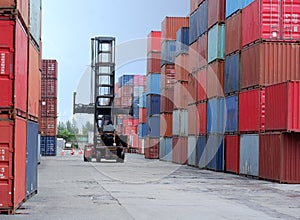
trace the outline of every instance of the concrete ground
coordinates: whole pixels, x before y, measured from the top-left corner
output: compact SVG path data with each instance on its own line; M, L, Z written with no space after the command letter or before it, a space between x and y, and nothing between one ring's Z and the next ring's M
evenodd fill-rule
M15 216L0 216L0 219L28 219L32 220L49 219L145 219L250 219L300 219L300 185L287 185L251 179L235 175L212 172L155 160L146 160L141 155L127 154L126 163L84 163L81 155L72 156L67 153L63 156L43 158L39 167L39 183L38 194L23 204Z

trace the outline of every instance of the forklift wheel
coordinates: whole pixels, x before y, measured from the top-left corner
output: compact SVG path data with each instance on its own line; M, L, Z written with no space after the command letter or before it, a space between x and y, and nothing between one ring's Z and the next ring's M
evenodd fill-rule
M97 162L101 162L101 153L98 149L98 151L96 151L96 160Z
M83 159L84 157L84 162L88 162L87 158L84 156Z

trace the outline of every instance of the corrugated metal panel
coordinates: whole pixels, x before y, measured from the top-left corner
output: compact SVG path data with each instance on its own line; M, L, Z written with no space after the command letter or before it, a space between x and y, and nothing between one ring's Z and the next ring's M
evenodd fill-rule
M42 79L41 82L41 97L46 98L57 98L57 79Z
M205 135L207 132L207 102L205 102L197 104L197 110L199 115L198 126L197 125L198 129L198 133L202 135Z
M29 24L30 28L29 27L30 33L31 35L37 44L39 45L40 43L41 35L40 37L41 31L41 0L31 0L29 1L30 5L30 11L29 9L30 15L30 20Z
M119 76L118 83L119 89L124 86L133 86L134 84L134 75L124 75L120 77Z
M239 158L240 160L240 137L237 135L226 135L225 138L225 171L230 172L237 174L239 174L239 169L240 163Z
M190 105L192 106L188 106L188 134L191 135L198 135L199 130L198 127L199 113L198 115L197 106L195 105Z
M245 135L241 135L240 138L240 173L243 174L254 176L258 176L259 164L259 135L255 134L249 134Z
M168 89L161 90L161 105L160 112L163 113L172 113L174 108L174 88L166 88Z
M221 134L212 134L208 135L207 143L205 153L206 151L206 154L207 168L212 170L219 171L224 171L224 136Z
M255 0L242 0L242 8L245 8L246 7L254 1Z
M203 34L207 31L208 14L208 5L207 0L206 0L199 6L197 16L197 22L198 34L197 38Z
M18 1L14 0L2 0L0 3L0 8L6 8L17 9L21 16L20 19L21 17L22 22L24 22L26 29L28 28L29 14L29 1L27 0Z
M238 108L239 104L238 103L238 95L232 95L234 96L229 96L225 98L226 102L226 117L227 115L226 123L225 132L231 133L234 132L238 132L238 115L239 111Z
M173 125L172 121L173 115L172 113L163 113L165 114L160 114L160 136L163 137L172 137L172 133Z
M198 51L198 43L199 41L200 40L196 41L192 44L189 47L189 62L188 69L189 73L193 73L197 71L199 68L200 64L200 60L201 56Z
M144 88L146 80L146 76L144 75L134 75L134 86L143 86Z
M173 137L172 142L172 161L175 163L182 164L186 164L187 160L188 142L188 138L186 137Z
M198 85L197 76L196 74L191 74L190 76L189 74L188 89L188 104L192 104L197 102Z
M57 117L40 117L39 120L39 130L41 133L41 134L49 136L54 136L56 135L57 125Z
M38 160L38 124L34 122L28 121L27 124L27 131L26 152L26 196L29 196L33 193L37 193L38 181L38 169L37 167L38 163L37 158Z
M225 0L208 0L208 29L217 23L221 23L225 22Z
M291 81L287 82L274 85L270 86L266 88L266 130L271 131L277 130L280 131L287 131L300 132L300 81Z
M224 95L224 90L223 92L224 84L224 61L221 61L219 60L210 64L209 64L207 72L207 80L206 87L207 85L206 94L208 98L219 97L223 97Z
M147 137L145 140L145 158L148 159L159 159L159 143L160 139L158 138L151 138Z
M184 54L188 53L189 37L189 28L187 27L182 27L184 28L179 29L176 34L176 56L181 55L179 54Z
M174 111L173 112L173 136L179 136L183 137L184 136L188 136L188 114L187 110L176 110Z
M196 10L191 14L190 19L190 25L189 23L190 28L189 41L189 45L193 44L197 39L198 36L197 21L198 10Z
M163 21L161 25L162 35L162 40L176 40L176 32L182 27L189 27L189 17L166 17Z
M166 139L161 137L160 139L159 148L160 146L159 151L159 159L161 160L165 160L166 152Z
M197 72L197 84L198 82L197 89L197 101L203 101L207 99L207 68L203 68Z
M189 67L189 55L187 54L181 54L175 58L175 80L178 81L188 81Z
M188 88L188 82L177 82L174 87L174 98L173 103L174 101L174 109L186 109L188 105L188 95L189 97Z
M56 60L42 60L42 79L57 79L58 71L58 64Z
M56 117L57 115L57 98L43 98L41 99L40 116L43 117Z
M226 18L227 18L242 8L242 0L226 0Z
M139 97L143 94L144 90L144 86L134 86L133 88L134 92L133 90L134 97Z
M147 116L155 115L156 114L160 114L160 95L147 95L146 99L147 105L146 110L147 108Z
M300 38L300 1L296 1L291 0L287 1L281 1L281 7L282 17L281 21L282 33L282 38L285 40L299 40Z
M225 127L225 123L224 119L226 118L225 109L225 105L224 98L214 98L209 100L208 99L207 110L207 132L210 133L220 133L218 134L224 133Z
M195 136L189 136L188 139L188 159L187 164L192 166L196 166L196 147L197 137Z
M226 94L238 91L239 90L239 86L240 68L240 53L236 53L232 55L226 57L225 61L224 80L224 93Z
M198 166L200 168L206 168L207 166L206 155L206 151L207 137L205 136L199 136L197 137L196 150L196 166Z
M190 12L191 14L196 10L198 9L199 3L198 5L199 1L200 0L190 0Z
M139 108L139 123L146 123L146 108Z
M160 85L161 75L159 74L149 74L147 75L146 84L146 92L147 96L149 94L160 94Z
M160 137L160 115L154 115L152 116L147 118L147 136L150 137L157 138L155 137Z
M169 64L173 64L175 63L176 45L176 41L174 40L167 40L162 42L161 60L161 66Z
M211 28L208 32L208 63L209 63L217 59L224 59L225 55L225 25L223 24L217 24Z
M208 35L209 34L205 33L198 39L197 44L196 54L194 54L194 59L197 59L199 69L207 65L208 63ZM191 52L189 52L191 58Z
M41 145L40 147L41 151L41 155L44 156L56 156L57 152L57 148L56 137L42 136L41 137Z
M169 64L167 65L163 65L161 68L161 81L160 79L161 87L160 85L161 90L168 88L172 88L174 87L175 79L175 64Z
M171 162L172 160L172 138L160 138L160 159L162 160ZM162 151L164 152L161 152Z
M265 90L263 89L254 89L256 90L245 91L240 93L239 98L239 128L240 132L247 132L251 131L253 132L264 131L265 129Z
M140 138L145 138L147 133L147 128L146 124L139 124L138 127L138 134Z
M151 52L160 52L161 50L161 31L152 31L148 34L147 45L147 54Z
M242 13L240 12L226 20L226 47L225 54L228 55L234 52L242 49Z
M147 56L147 74L151 73L155 73L160 74L161 72L161 52L150 52Z
M139 101L139 107L142 108L146 108L146 93L144 93L140 96Z

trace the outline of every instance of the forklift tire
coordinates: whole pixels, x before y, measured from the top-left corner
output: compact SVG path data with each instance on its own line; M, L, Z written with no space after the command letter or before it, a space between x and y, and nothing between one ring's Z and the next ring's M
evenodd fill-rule
M121 157L118 157L117 160L118 163L124 163L125 159L125 155L124 152L121 152Z
M96 162L101 162L101 153L98 149L98 151L96 151Z
M84 157L84 162L88 162L88 160L84 155L83 159Z

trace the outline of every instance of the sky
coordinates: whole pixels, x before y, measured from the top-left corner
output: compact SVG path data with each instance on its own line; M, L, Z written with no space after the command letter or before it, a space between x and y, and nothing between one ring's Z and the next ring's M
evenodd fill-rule
M65 122L72 119L73 92L80 92L84 91L89 94L89 73L91 38L97 36L112 36L116 37L117 48L116 49L117 69L116 78L124 74L145 74L146 70L146 64L145 60L146 52L146 37L151 30L161 30L161 23L166 16L187 16L189 11L189 0L183 0L87 0L83 1L65 0L43 0L42 11L42 55L43 59L56 59L58 63L58 120ZM81 102L87 101L86 96L81 96Z

